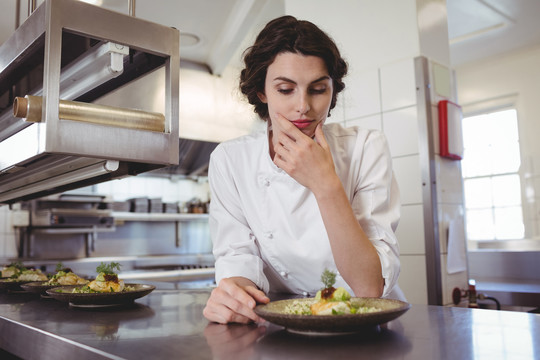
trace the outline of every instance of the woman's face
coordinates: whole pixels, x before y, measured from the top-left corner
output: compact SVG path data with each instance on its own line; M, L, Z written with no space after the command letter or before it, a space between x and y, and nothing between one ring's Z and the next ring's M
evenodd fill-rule
M333 83L328 73L325 63L321 58L314 56L305 56L297 53L285 52L277 55L273 63L268 67L265 82L265 94L259 93L259 98L267 105L272 126L276 131L277 121L273 121L278 113L291 122L307 136L313 137L318 123L324 123L330 108L333 90Z

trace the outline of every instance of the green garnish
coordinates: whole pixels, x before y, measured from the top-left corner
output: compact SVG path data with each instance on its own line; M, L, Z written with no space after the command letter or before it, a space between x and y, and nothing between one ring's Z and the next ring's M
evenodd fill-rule
M120 271L121 264L114 262L109 263L111 264L104 264L102 261L101 263L96 269L97 272L112 275L117 275L115 271L115 270Z
M331 271L327 269L325 269L322 274L321 276L321 280L324 285L324 288L332 288L336 281L336 273Z
M7 267L12 267L22 270L20 271L25 270L26 270L26 268L23 264L22 262L18 261L16 262L14 262L8 265Z
M57 272L61 271L64 267L62 263L63 262L59 262L56 266L56 272Z

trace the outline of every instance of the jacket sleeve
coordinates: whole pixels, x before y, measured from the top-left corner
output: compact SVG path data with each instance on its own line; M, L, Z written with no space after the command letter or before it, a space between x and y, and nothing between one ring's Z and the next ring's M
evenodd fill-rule
M393 173L390 153L386 139L383 133L379 131L372 131L365 142L360 140L357 144L361 144L362 149L356 149L357 183L352 203L352 207L358 221L375 248L380 258L382 273L385 282L383 297L387 297L392 291L396 285L400 271L399 246L394 232L399 221L400 215L400 207L399 190Z
M210 232L213 244L213 254L215 258L216 284L223 278L242 276L252 281L266 294L269 289L269 283L263 272L264 264L261 258L257 240L247 222L235 178L236 174L231 170L231 160L224 147L220 145L211 155L209 169L209 182L211 195L209 222Z

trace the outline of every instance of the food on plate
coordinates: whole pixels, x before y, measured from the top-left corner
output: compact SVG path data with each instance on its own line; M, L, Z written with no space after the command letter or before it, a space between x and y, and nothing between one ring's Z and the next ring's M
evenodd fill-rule
M46 275L41 272L41 270L37 269L24 269L26 270L22 270L22 272L17 275L14 275L10 278L6 280L9 281L16 282L27 281L29 282L34 281L45 281L48 279Z
M85 286L73 289L73 293L99 293L122 292L134 290L129 286L125 286L124 281L119 279L115 270L119 272L121 264L112 261L109 265L102 262L96 269L98 273L96 279L90 282Z
M17 277L22 271L27 269L19 262L15 262L3 267L1 271L1 276L4 278Z
M89 281L79 276L72 272L71 268L64 268L60 262L56 268L56 273L46 282L42 285L63 285L61 286L70 285L83 285L88 283Z
M335 281L336 277L335 273L326 269L321 276L321 280L325 287L318 291L313 301L303 301L295 300L285 308L285 314L308 315L338 315L349 314L366 313L380 311L378 307L371 307L361 306L351 301L351 297L347 290L342 287L334 288Z

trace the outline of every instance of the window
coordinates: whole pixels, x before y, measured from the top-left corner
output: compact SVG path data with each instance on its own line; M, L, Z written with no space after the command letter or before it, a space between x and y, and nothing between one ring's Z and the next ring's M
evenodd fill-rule
M521 162L520 158L517 114L515 109L509 109L475 116L465 117L462 124L463 133L464 155L462 162L467 226L466 230L468 240L478 241L487 240L501 240L522 239L524 235L524 228L521 201L521 191L520 178L518 173Z

